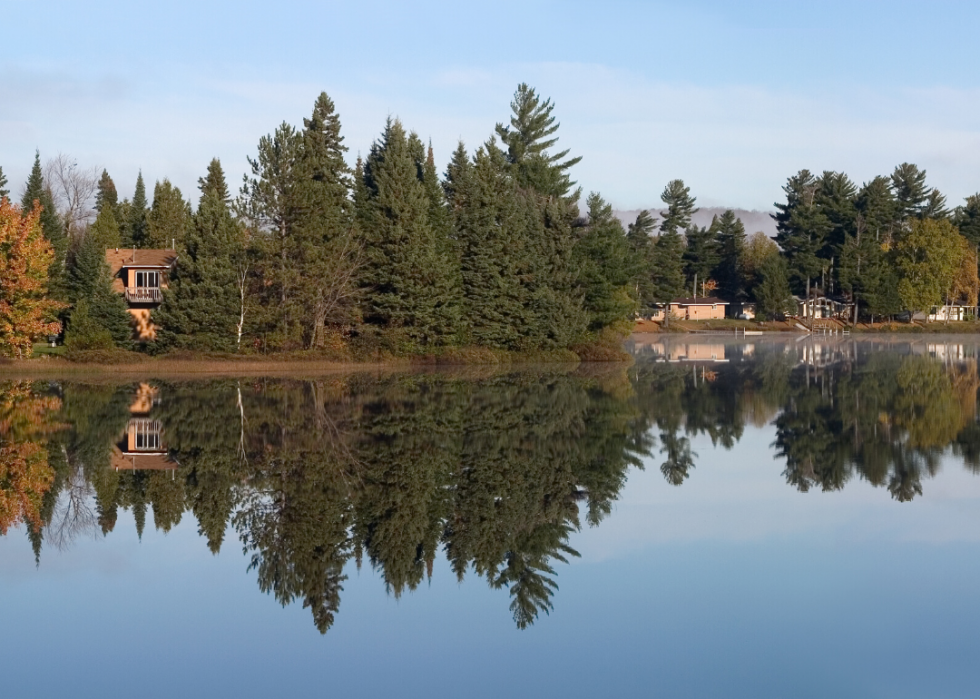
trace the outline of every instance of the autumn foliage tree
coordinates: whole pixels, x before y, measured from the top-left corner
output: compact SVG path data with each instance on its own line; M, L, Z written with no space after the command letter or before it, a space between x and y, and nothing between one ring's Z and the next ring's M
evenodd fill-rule
M32 352L32 343L36 337L60 331L60 324L54 318L62 304L47 298L49 268L54 258L53 248L43 235L40 223L41 208L37 205L29 215L22 218L20 210L5 199L0 202L0 356L29 357Z
M57 397L36 395L29 382L0 383L0 535L4 535L10 527L26 522L36 529L41 527L41 507L44 496L51 487L54 480L54 471L49 462L49 456L42 437L57 428L51 418L60 409L61 403Z

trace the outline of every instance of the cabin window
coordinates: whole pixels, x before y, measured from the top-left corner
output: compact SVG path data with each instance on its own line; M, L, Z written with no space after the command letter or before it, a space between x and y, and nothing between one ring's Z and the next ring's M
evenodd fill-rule
M160 273L156 271L137 271L135 275L136 277L136 288L160 288Z
M135 448L138 450L160 450L160 432L159 423L152 421L141 421L135 431Z

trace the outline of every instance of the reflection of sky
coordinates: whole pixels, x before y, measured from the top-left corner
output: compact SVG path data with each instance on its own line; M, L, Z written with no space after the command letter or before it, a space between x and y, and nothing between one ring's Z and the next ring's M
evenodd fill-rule
M977 547L980 480L951 461L937 478L924 481L924 496L907 505L892 501L887 491L854 481L842 492L800 494L785 484L771 455L772 428L749 429L733 451L713 450L708 440L694 439L697 466L681 488L663 482L655 455L644 472L634 472L609 520L572 540L584 558L559 569L555 611L524 633L513 629L506 591L490 591L483 581L472 577L459 586L444 561L438 562L432 583L395 601L374 572L351 570L335 627L322 638L300 603L285 609L259 591L232 532L219 556L211 556L191 514L167 536L148 528L140 544L131 516L121 513L116 531L105 539L80 541L68 554L46 551L39 570L21 531L0 540L0 595L5 633L0 642L3 697L239 697L386 696L417 697L578 696L755 697L975 697L974 651L980 638L980 559Z

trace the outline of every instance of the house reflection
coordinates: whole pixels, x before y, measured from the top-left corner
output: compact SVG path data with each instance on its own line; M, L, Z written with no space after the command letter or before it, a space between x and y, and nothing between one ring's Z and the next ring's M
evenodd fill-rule
M163 438L163 429L160 421L149 417L153 407L159 402L159 388L141 382L130 408L131 418L121 439L113 447L110 462L113 470L138 470L175 471L180 464L170 456Z

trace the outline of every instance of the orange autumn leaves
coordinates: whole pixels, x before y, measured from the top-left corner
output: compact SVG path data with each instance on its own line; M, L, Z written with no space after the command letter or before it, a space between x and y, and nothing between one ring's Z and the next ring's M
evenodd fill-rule
M54 317L61 304L46 298L49 276L49 268L54 258L53 249L42 233L39 218L41 210L37 203L31 213L22 218L20 209L4 198L0 200L0 356L29 357L32 353L32 345L35 338L60 331L60 325Z
M37 528L41 527L41 510L43 498L53 484L54 472L49 462L49 456L42 437L59 428L51 419L61 406L59 398L34 394L29 382L0 383L0 535L5 534L10 527L26 522Z

